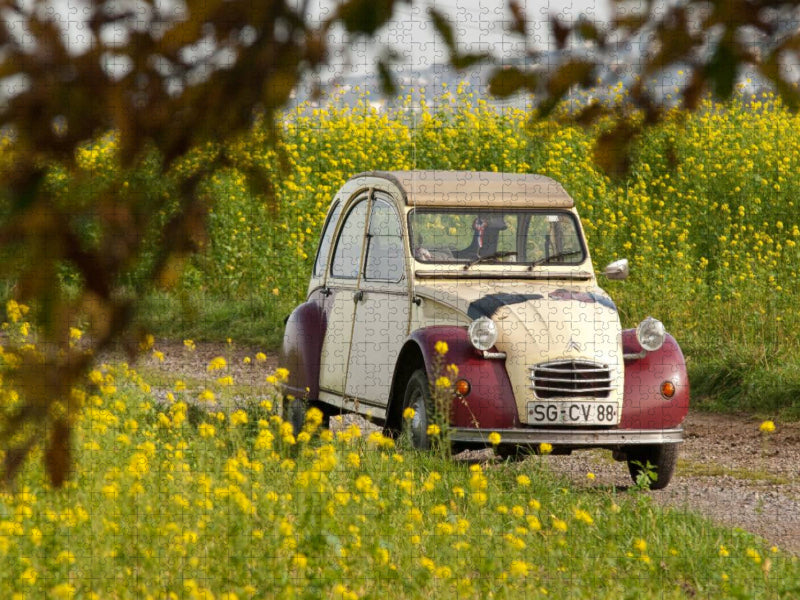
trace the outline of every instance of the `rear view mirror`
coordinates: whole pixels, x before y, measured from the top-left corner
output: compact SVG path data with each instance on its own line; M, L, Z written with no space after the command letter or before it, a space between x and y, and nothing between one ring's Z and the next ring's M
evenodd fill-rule
M607 265L603 273L608 279L615 280L623 280L627 278L629 274L629 264L627 259L620 259Z

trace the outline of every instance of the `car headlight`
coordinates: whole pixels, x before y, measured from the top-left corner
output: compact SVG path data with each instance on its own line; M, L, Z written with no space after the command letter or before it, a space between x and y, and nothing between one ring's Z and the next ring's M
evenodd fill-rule
M468 331L469 337L472 344L477 350L485 351L491 348L496 342L498 334L497 328L493 321L486 317L480 317L472 322L469 326Z
M636 330L636 336L639 343L643 349L650 352L658 350L663 344L665 337L665 329L663 323L656 319L648 316L638 326Z

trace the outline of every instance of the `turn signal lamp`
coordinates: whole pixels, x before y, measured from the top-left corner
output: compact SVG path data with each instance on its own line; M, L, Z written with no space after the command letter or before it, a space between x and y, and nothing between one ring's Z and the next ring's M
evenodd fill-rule
M660 387L661 394L666 398L672 398L676 391L674 383L670 381L663 381Z
M471 391L471 387L468 381L464 379L458 379L455 384L455 390L458 395L463 397L468 395Z

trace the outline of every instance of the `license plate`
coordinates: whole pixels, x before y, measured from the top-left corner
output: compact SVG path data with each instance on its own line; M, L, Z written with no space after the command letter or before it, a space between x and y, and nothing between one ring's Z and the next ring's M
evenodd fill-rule
M587 425L612 425L617 423L617 404L609 403L585 402L528 402L527 407L528 417L527 424L564 424Z

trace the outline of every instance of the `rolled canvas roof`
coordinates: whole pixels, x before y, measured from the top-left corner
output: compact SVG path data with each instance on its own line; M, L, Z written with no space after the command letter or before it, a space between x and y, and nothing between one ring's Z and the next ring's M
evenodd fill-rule
M402 192L407 205L426 206L451 206L520 207L570 208L575 204L572 199L558 182L546 176L535 174L500 173L492 172L415 170L417 171L378 171L358 174L353 179L361 177L378 177L386 179L395 184Z

